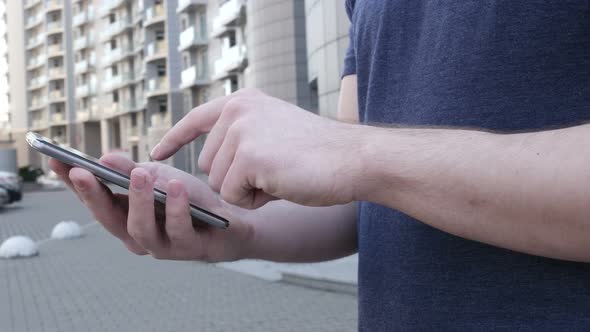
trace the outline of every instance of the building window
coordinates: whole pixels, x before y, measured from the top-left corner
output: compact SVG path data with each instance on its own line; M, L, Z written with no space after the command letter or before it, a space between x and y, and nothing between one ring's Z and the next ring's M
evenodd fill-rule
M165 77L166 75L166 68L165 64L158 64L157 67L157 75L160 77Z
M155 37L157 41L160 41L165 39L165 31L163 30L156 30L155 33Z
M119 101L119 95L118 91L114 91L113 94L113 101L114 103L118 103Z
M233 30L228 33L228 46L231 47L235 46L237 43L236 33L235 30Z

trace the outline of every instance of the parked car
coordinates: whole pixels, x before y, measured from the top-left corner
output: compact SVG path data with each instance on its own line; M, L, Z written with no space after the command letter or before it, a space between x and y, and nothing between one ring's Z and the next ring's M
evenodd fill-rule
M0 188L0 208L7 204L9 204L10 200L10 196L8 192L9 191L3 190L5 189Z
M9 197L9 202L7 203L11 203L22 200L22 180L17 174L10 172L0 171L0 188L4 190L8 193Z

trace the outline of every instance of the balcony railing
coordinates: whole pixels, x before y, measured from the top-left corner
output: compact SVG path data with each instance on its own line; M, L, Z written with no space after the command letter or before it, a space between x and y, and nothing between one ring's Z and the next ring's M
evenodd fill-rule
M208 0L179 0L178 3L177 9L177 13L180 13L193 7L204 5L208 5Z
M47 105L48 99L46 96L44 96L39 98L40 97L34 98L32 99L30 104L29 107L30 108L32 109L39 108L43 107Z
M134 75L131 71L127 73L123 73L116 76L105 77L102 86L104 90L110 90L116 88L117 88L122 85L128 83L134 79Z
M181 87L186 87L202 82L205 84L208 79L207 69L200 68L194 65L182 71L181 76Z
M108 25L103 32L102 35L103 40L108 39L109 39L114 35L118 34L130 26L131 22L131 18L128 16L124 16L126 17L120 17L114 22Z
M28 8L40 3L41 3L41 0L26 0L25 3L25 8Z
M208 41L207 40L207 36L206 31L199 29L199 32L193 25L180 34L180 41L179 50L183 50L188 48L194 45L206 45Z
M111 10L121 5L126 1L123 0L104 0L100 2L102 2L102 5L100 9L100 14L103 15L107 13Z
M40 75L30 80L29 87L30 88L34 88L42 86L47 82L47 76L43 75Z
M75 72L78 73L84 72L88 70L88 62L87 60L83 60L78 62L75 64Z
M63 4L62 0L45 0L45 7L46 11L61 9L61 8Z
M33 16L29 16L27 19L26 26L26 28L30 28L42 22L44 17L44 13L43 12L39 12L39 13Z
M50 91L49 96L49 100L51 101L64 98L64 92L61 90L52 90L54 91Z
M92 33L87 35L76 38L74 42L74 47L76 50L84 48L90 46L93 42L93 37Z
M246 47L242 45L237 45L230 48L222 49L222 58L215 61L215 77L223 77L228 73L235 70L239 69L242 65L246 57Z
M65 73L65 71L64 67L53 67L55 68L50 68L48 71L50 77L56 77L63 76Z
M94 11L93 7L88 7L87 10L81 12L77 14L72 18L72 22L74 26L77 26L85 23L91 21L94 17Z
M243 0L229 0L219 7L218 15L214 18L213 23L213 36L217 36L225 31L225 26L229 24L235 20L239 17L244 4Z
M87 83L76 87L76 97L81 98L91 95L96 93L96 85L91 83Z
M162 19L164 18L165 14L164 6L160 4L161 5L155 5L151 7L146 8L145 11L146 25L148 25L153 21L157 20Z
M66 121L65 120L65 116L63 112L52 113L52 121L57 123Z
M63 51L63 48L61 44L55 44L47 47L47 53L51 55L59 53Z
M146 56L148 57L165 56L167 53L167 49L168 43L164 40L159 40L161 41L156 41L151 43L147 45L147 51Z
M43 33L39 33L36 37L31 38L28 40L27 47L30 48L36 47L44 43L45 41L45 36Z
M30 58L30 59L28 62L28 67L32 67L40 65L45 64L46 60L46 56L42 54L35 57Z
M168 81L166 76L162 77L159 77L150 79L148 82L147 90L151 93L163 91L168 89Z
M51 32L63 29L63 25L61 21L53 21L55 22L51 22L47 23L47 25L46 29L48 33L52 33Z

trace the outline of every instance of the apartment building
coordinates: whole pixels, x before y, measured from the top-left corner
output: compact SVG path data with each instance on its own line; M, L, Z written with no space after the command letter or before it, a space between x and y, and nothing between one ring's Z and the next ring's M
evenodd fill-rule
M11 126L10 113L9 91L8 86L9 75L8 70L8 59L7 36L7 26L6 5L5 1L0 1L0 147L8 146L12 144L12 139L10 131Z
M73 63L74 72L75 98L74 106L75 110L74 118L75 138L72 145L92 156L100 156L102 152L100 129L100 121L102 114L99 107L98 98L98 75L96 42L98 37L99 27L96 21L96 8L99 1L89 0L72 1L72 17L71 30L73 41L73 58L67 62Z
M308 62L308 81L312 96L311 97L312 103L317 103L313 108L317 109L319 114L326 117L335 118L337 114L340 86L340 79L344 64L344 57L349 43L348 34L350 23L345 10L344 1L324 0L305 0L307 58Z
M13 127L20 115L19 138L28 130L33 130L96 156L115 149L125 151L135 160L144 161L149 158L149 152L171 126L193 108L213 98L231 93L243 87L257 87L269 94L328 116L335 111L339 84L340 60L345 51L348 22L342 5L332 0L77 0L27 0L23 2L10 2L6 11L14 13L13 26L9 31L10 49L9 60L11 67L18 67L17 52L22 52L23 94L16 93L14 102L24 104L26 110L11 118ZM197 174L197 157L203 143L201 138L176 155L169 163L175 166ZM37 154L30 154L18 139L19 164L44 165ZM13 82L11 75L10 91L17 90L18 78Z

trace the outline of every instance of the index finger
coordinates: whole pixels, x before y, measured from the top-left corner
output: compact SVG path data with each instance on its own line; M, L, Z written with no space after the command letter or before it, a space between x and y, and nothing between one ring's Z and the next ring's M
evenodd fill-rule
M224 106L232 96L227 96L218 98L197 107L190 112L168 131L152 151L150 155L153 160L162 160L168 158L176 152L183 146L189 143L201 135L210 131L213 126L218 120Z

